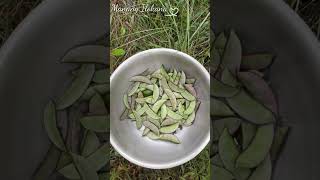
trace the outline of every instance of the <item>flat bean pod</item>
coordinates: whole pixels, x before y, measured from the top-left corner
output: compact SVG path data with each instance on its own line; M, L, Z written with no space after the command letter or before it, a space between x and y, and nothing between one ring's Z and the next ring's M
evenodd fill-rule
M181 94L186 100L190 101L194 101L195 99L195 97L187 91L185 89L182 93L181 91Z
M148 78L144 76L135 76L131 78L130 81L139 82L147 83L148 84L152 84L152 83L149 78Z
M169 98L172 106L173 110L175 110L177 106L177 102L176 98L173 93L170 89L164 89L165 92Z
M174 112L169 108L168 107L167 112L168 116L173 119L178 120L184 119L183 118L183 116L179 115L179 114Z
M136 82L132 88L128 93L128 96L132 96L135 92L136 94L137 89L138 90L140 83L141 82Z
M175 132L178 128L179 127L179 123L177 123L167 126L161 127L160 130L161 133L165 133L166 134Z
M237 159L236 163L237 167L253 168L254 167L258 166L267 156L270 150L273 141L274 133L274 126L275 125L271 124L270 125L266 125L262 126L257 129L257 132L254 138L246 150L241 153Z
M178 122L178 121L171 118L169 118L165 119L162 123L161 126L166 126L174 124Z
M179 139L174 135L172 134L161 134L159 139L165 141L174 142L172 143L180 144L181 143Z
M157 139L178 144L181 142L179 140L174 134L180 126L191 126L194 122L196 118L196 113L201 101L197 100L197 95L194 88L195 78L188 78L184 71L179 71L173 68L166 70L163 64L160 68L153 72L147 70L140 74L132 77L130 80L133 84L128 92L123 95L123 103L126 108L120 118L121 120L126 119L130 119L136 123L137 129L139 129L144 126L142 136L146 136L150 139L157 140Z
M156 125L155 125L152 123L148 121L144 121L143 124L144 126L148 128L157 135L159 136L160 134L159 130Z
M188 106L184 112L184 114L189 115L194 112L196 105L196 101L191 101L189 106Z

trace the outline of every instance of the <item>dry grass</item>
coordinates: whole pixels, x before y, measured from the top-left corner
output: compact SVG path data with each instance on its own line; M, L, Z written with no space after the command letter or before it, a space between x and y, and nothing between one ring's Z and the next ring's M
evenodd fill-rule
M1 46L8 37L9 37L12 32L16 27L25 17L29 12L41 2L41 0L1 0L0 3L0 44Z

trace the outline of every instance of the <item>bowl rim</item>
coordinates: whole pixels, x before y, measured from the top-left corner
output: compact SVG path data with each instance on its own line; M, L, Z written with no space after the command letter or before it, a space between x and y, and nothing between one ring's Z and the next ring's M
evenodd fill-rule
M164 164L150 163L144 162L128 155L126 154L124 149L120 148L113 135L111 125L110 128L110 142L114 149L123 157L132 163L146 168L155 169L166 169L178 166L183 164L191 160L195 157L206 147L210 140L210 127L209 129L204 140L202 142L192 153L176 161ZM189 55L180 51L174 49L166 48L152 48L154 49L150 49L139 52L131 56L121 63L110 76L110 86L112 86L112 83L114 78L126 65L127 64L134 60L138 57L142 55L147 54L159 52L165 52L178 54L178 55L183 57L183 58L193 62L199 68L204 72L206 79L209 83L210 85L210 75L208 71L204 68L202 64L199 63L196 59Z

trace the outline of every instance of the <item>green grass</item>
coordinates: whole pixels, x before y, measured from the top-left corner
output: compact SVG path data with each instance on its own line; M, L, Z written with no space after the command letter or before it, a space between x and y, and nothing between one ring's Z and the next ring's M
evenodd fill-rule
M121 57L111 56L111 71L117 68L119 64L132 55L140 51L161 47L176 49L186 53L192 56L205 66L209 65L209 55L210 51L209 38L210 31L209 26L210 19L209 8L209 4L208 0L189 0L191 1L183 0L174 1L160 0L137 0L135 4L155 4L156 7L178 7L179 11L178 16L174 17L168 17L163 13L126 13L124 14L115 12L111 13L111 50L122 48L126 53ZM135 165L127 161L112 149L111 152L111 166L110 179L116 180L129 179L142 179L146 180L169 179L193 180L198 179L210 179L210 165L209 148L206 148L194 159L180 166L174 168L163 170L152 170ZM112 1L125 6L129 1Z
M194 159L180 166L174 168L163 170L154 170L141 167L133 164L129 162L112 149L111 150L111 159L110 161L111 165L110 180L121 180L125 179L130 180L140 179L147 180L189 180L210 180L210 171L209 173L210 165L209 161L210 157L209 152L209 148L207 147Z
M135 4L155 4L156 7L178 7L179 12L177 17L165 17L163 12L153 13L111 13L111 49L121 48L125 50L126 54L120 57L111 56L111 69L112 71L123 61L137 52L153 48L163 47L176 49L184 52L196 58L201 63L208 66L209 58L209 26L210 19L209 8L209 4L208 0L197 1L193 0L188 1L184 0L175 1L159 0L137 0ZM127 1L112 1L125 6Z

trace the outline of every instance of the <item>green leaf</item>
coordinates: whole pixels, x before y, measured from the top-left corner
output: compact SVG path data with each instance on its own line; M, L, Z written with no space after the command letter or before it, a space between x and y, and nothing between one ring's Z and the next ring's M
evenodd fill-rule
M125 53L126 53L124 49L118 48L120 49L113 49L111 53L113 56L119 57L125 55Z
M123 27L121 27L120 31L120 35L123 36L126 34L126 29Z
M57 127L56 114L56 109L54 104L52 101L48 101L50 102L46 105L44 112L44 126L50 139L53 144L57 146L60 150L65 151L66 151L66 148L62 137Z

